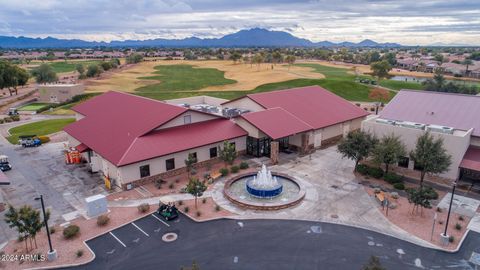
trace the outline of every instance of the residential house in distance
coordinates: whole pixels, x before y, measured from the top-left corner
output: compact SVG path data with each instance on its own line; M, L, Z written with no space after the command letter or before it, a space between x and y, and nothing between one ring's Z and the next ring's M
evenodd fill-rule
M428 131L434 136L443 140L445 148L452 158L452 163L448 171L439 176L452 183L456 179L472 182L480 182L480 96L467 95L425 91L401 90L381 112L378 116L372 117L362 123L362 129L370 132L379 137L392 134L399 136L407 147L407 153L414 149L418 137ZM397 165L406 169L415 170L421 169L405 156Z
M351 130L359 129L367 113L349 102L319 87L300 88L250 95L231 101L208 97L199 97L173 100L164 102L119 92L108 92L71 108L77 113L77 121L65 127L68 138L69 146L79 150L93 172L100 172L118 186L127 189L165 177L179 174L185 171L185 161L190 153L197 158L197 167L216 162L220 148L225 140L234 144L237 152L253 156L269 156L275 162L280 151L297 151L302 155L340 138ZM226 118L221 112L239 112Z

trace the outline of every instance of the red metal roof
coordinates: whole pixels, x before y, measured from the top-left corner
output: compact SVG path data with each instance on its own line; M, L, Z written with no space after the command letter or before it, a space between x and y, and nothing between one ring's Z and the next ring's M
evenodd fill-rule
M326 127L346 121L366 116L368 113L340 97L318 86L308 86L299 88L246 95L251 99L266 108L274 108L279 107L287 111L295 116L315 129ZM271 121L283 121L280 119L271 119Z
M181 107L142 97L124 93L112 91L90 99L72 108L86 117L65 127L64 130L73 137L93 150L114 164L118 164L122 157L136 138L158 127L187 110L186 108Z
M459 167L476 171L480 171L480 148L470 146L466 152L459 166Z
M141 161L190 149L247 135L248 133L233 122L227 119L221 118L207 121L206 121L164 129L157 130L140 137L136 139L128 150L117 165L121 166Z
M385 119L407 121L415 122L425 124L431 124L451 127L462 130L474 129L472 135L475 136L480 136L480 122L479 118L480 112L480 96L467 95L426 91L403 90L398 93L395 96L381 112L380 117Z
M255 112L247 113L240 116L256 127L271 138L273 139L277 139L289 136L295 134L314 129L311 126L299 119L292 114L281 108L272 108L264 111Z

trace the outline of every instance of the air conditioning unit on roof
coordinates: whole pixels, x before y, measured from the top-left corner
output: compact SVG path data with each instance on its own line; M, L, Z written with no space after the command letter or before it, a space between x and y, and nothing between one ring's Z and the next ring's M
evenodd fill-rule
M427 125L423 124L412 122L405 121L399 124L402 126L402 127L418 129L423 130L425 130L425 126Z
M438 125L428 125L427 128L428 131L443 133L448 134L453 134L455 129L451 127Z
M392 120L390 120L378 118L378 119L375 120L375 122L383 124L394 125L396 124L396 122Z

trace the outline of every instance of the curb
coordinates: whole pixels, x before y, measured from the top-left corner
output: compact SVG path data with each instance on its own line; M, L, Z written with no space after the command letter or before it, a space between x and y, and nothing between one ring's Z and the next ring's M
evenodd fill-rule
M57 265L47 266L35 267L31 268L27 268L24 270L34 270L49 269L53 269L66 268L80 266L85 265L93 261L96 257L96 255L86 243L86 242L119 228L124 226L150 215L156 211L154 210L155 211L150 211L146 214L142 215L139 217L135 219L121 224L106 231L86 239L82 241L83 243L91 253L93 256L91 259L85 262L78 263L72 264Z

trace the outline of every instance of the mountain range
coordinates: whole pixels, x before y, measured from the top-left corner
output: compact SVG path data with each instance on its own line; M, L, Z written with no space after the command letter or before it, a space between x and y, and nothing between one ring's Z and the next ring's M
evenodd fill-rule
M192 37L181 39L165 39L131 40L104 42L88 41L77 39L59 39L51 37L43 38L37 38L4 36L0 36L0 48L30 49L37 48L76 48L99 47L198 47L401 47L402 45L395 43L378 43L372 40L367 39L358 43L348 42L335 43L329 41L313 42L307 39L300 38L296 37L289 33L281 31L275 31L259 28L251 28L253 29L242 30L235 33L226 35L220 38L203 38Z

